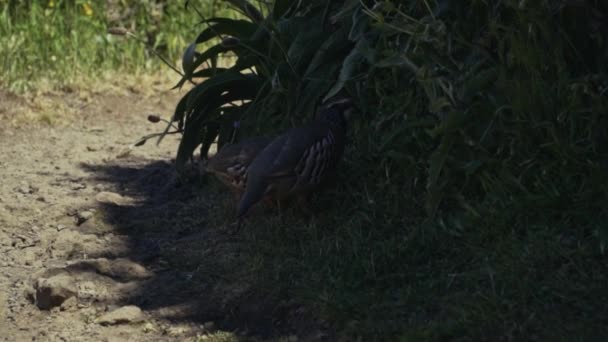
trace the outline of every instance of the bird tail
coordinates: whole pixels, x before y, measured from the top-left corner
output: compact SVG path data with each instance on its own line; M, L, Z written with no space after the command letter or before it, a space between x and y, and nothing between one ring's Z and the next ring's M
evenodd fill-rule
M265 193L266 187L264 183L252 184L247 183L246 191L240 200L236 215L238 219L242 218L248 211L251 207L261 200Z

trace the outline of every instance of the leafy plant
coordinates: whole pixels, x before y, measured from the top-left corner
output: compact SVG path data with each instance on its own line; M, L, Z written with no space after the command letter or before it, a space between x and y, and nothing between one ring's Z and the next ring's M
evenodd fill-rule
M300 119L310 115L321 100L340 91L350 74L353 52L359 48L353 41L358 38L349 33L360 24L361 17L350 18L358 1L349 1L341 7L326 1L310 1L306 2L281 0L262 11L245 1L229 1L230 5L244 14L245 18L235 19L222 17L214 18L203 18L202 22L205 26L196 39L184 52L182 64L184 77L175 87L180 87L189 81L197 83L182 99L177 107L172 120L185 130L177 155L177 169L181 171L198 146L204 159L211 144L217 139L220 146L234 136L235 126L263 129L269 129L270 125L260 128L260 123L279 123L291 118ZM227 67L218 67L218 60L222 58L233 58L233 62ZM212 41L216 42L201 53L197 51L197 47Z
M605 297L606 225L608 184L604 178L608 159L606 42L608 8L600 2L562 1L351 1L337 3L328 1L274 1L270 7L256 10L238 0L240 11L250 17L241 20L207 19L198 39L184 54L182 85L191 80L199 83L180 101L173 119L190 135L180 144L177 163L180 170L199 144L203 157L214 139L221 145L234 137L234 122L241 123L239 132L273 130L309 116L318 102L344 89L356 95L362 112L349 122L350 138L339 190L328 201L337 208L310 225L298 222L282 225L267 219L252 233L265 251L254 249L278 287L287 288L345 335L346 339L463 340L581 338L603 324L607 309L595 304ZM196 44L212 40L216 44L200 53ZM218 59L228 56L233 60L228 67L219 67Z

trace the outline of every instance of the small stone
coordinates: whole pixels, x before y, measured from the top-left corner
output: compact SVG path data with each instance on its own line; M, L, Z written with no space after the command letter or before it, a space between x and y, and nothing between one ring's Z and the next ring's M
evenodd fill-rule
M102 191L97 194L95 198L98 202L106 204L111 204L118 205L118 206L127 204L129 201L128 199L124 197L119 194L112 192Z
M73 279L67 275L60 274L49 278L48 279L40 278L36 281L36 304L40 309L47 310L60 305L69 298L77 295L77 291Z
M186 333L187 331L188 330L184 327L180 326L171 326L173 327L169 327L164 331L166 335L174 337L182 335Z
M71 190L81 190L86 188L86 185L84 184L78 183L71 185Z
M90 146L86 146L86 150L90 152L94 152L99 150L98 148Z
M139 307L130 305L131 306L125 306L100 316L94 321L97 323L103 325L112 325L130 323L135 323L140 322L144 319L144 315Z
M65 225L61 224L60 224L56 226L57 230L57 231L61 231L67 228Z
M78 301L77 297L73 296L75 297L71 297L64 301L60 306L60 310L63 311L73 311L77 309L78 307Z
M15 187L15 191L22 194L29 194L29 187L27 186L20 186L16 188Z
M157 330L157 329L153 323L149 322L147 322L143 327L143 329L142 329L144 333L156 332Z
M46 202L46 198L43 196L38 196L36 199L37 201L42 202Z
M93 212L85 210L85 211L78 212L76 215L77 220L76 224L79 225L80 225L88 220L93 217Z
M93 216L93 212L91 211L83 211L77 214L81 218L86 220L92 217Z

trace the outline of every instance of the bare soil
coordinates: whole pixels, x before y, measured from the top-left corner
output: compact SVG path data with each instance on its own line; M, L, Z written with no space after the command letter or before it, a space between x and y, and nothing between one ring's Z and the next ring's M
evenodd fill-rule
M273 294L258 290L261 281L239 266L247 257L248 242L237 239L225 227L215 224L226 220L226 200L230 195L202 189L195 170L189 182L179 181L174 174L173 159L178 141L177 136L168 136L158 147L153 140L123 156L126 148L143 135L160 131L164 126L147 122L147 114L158 114L166 118L170 116L180 95L174 92L158 92L152 96L128 91L123 93L92 93L83 96L77 92L42 95L51 107L33 107L28 99L0 92L0 118L6 123L0 130L0 341L224 341L250 339L259 340L318 340L328 337L307 315L304 310ZM58 125L45 124L45 108L70 110L70 119ZM38 123L15 118L29 111L40 113Z

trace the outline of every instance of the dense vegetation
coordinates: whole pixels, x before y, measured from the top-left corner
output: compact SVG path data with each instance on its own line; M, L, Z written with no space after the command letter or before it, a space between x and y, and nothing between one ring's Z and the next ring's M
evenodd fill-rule
M241 263L266 281L261 291L288 297L306 307L346 339L459 340L597 340L608 335L608 271L606 251L608 240L608 116L608 5L599 0L475 1L441 0L382 1L360 0L189 1L187 12L177 1L0 1L0 56L2 85L21 90L32 88L41 78L69 79L94 76L102 70L155 70L159 65L146 59L152 47L171 61L183 52L181 85L188 90L172 117L185 132L177 154L177 169L182 172L197 149L204 155L216 138L220 145L236 137L273 133L310 119L322 99L343 91L357 99L358 113L349 123L349 141L337 187L316 197L319 215L309 222L296 216L278 220L275 215L251 218L241 234L256 242ZM147 43L105 35L107 28L124 26ZM191 208L175 215L199 213Z
M318 102L342 90L358 99L360 114L350 122L350 142L338 191L320 197L321 203L331 203L332 211L321 215L312 226L290 225L291 236L266 236L273 247L263 255L276 279L289 279L284 284L345 334L436 340L454 336L467 340L524 340L585 339L606 334L606 301L607 183L607 56L608 10L600 1L371 1L347 0L343 2L278 0L258 5L244 1L229 1L246 19L204 18L204 28L183 56L184 80L201 81L178 104L174 119L186 129L177 156L177 168L181 171L199 145L203 156L216 137L221 145L233 137L236 126L240 136L275 131L310 119ZM229 68L215 67L215 61L225 55L237 56ZM217 45L197 51L197 44L215 40ZM257 221L250 229L258 229L266 223Z

